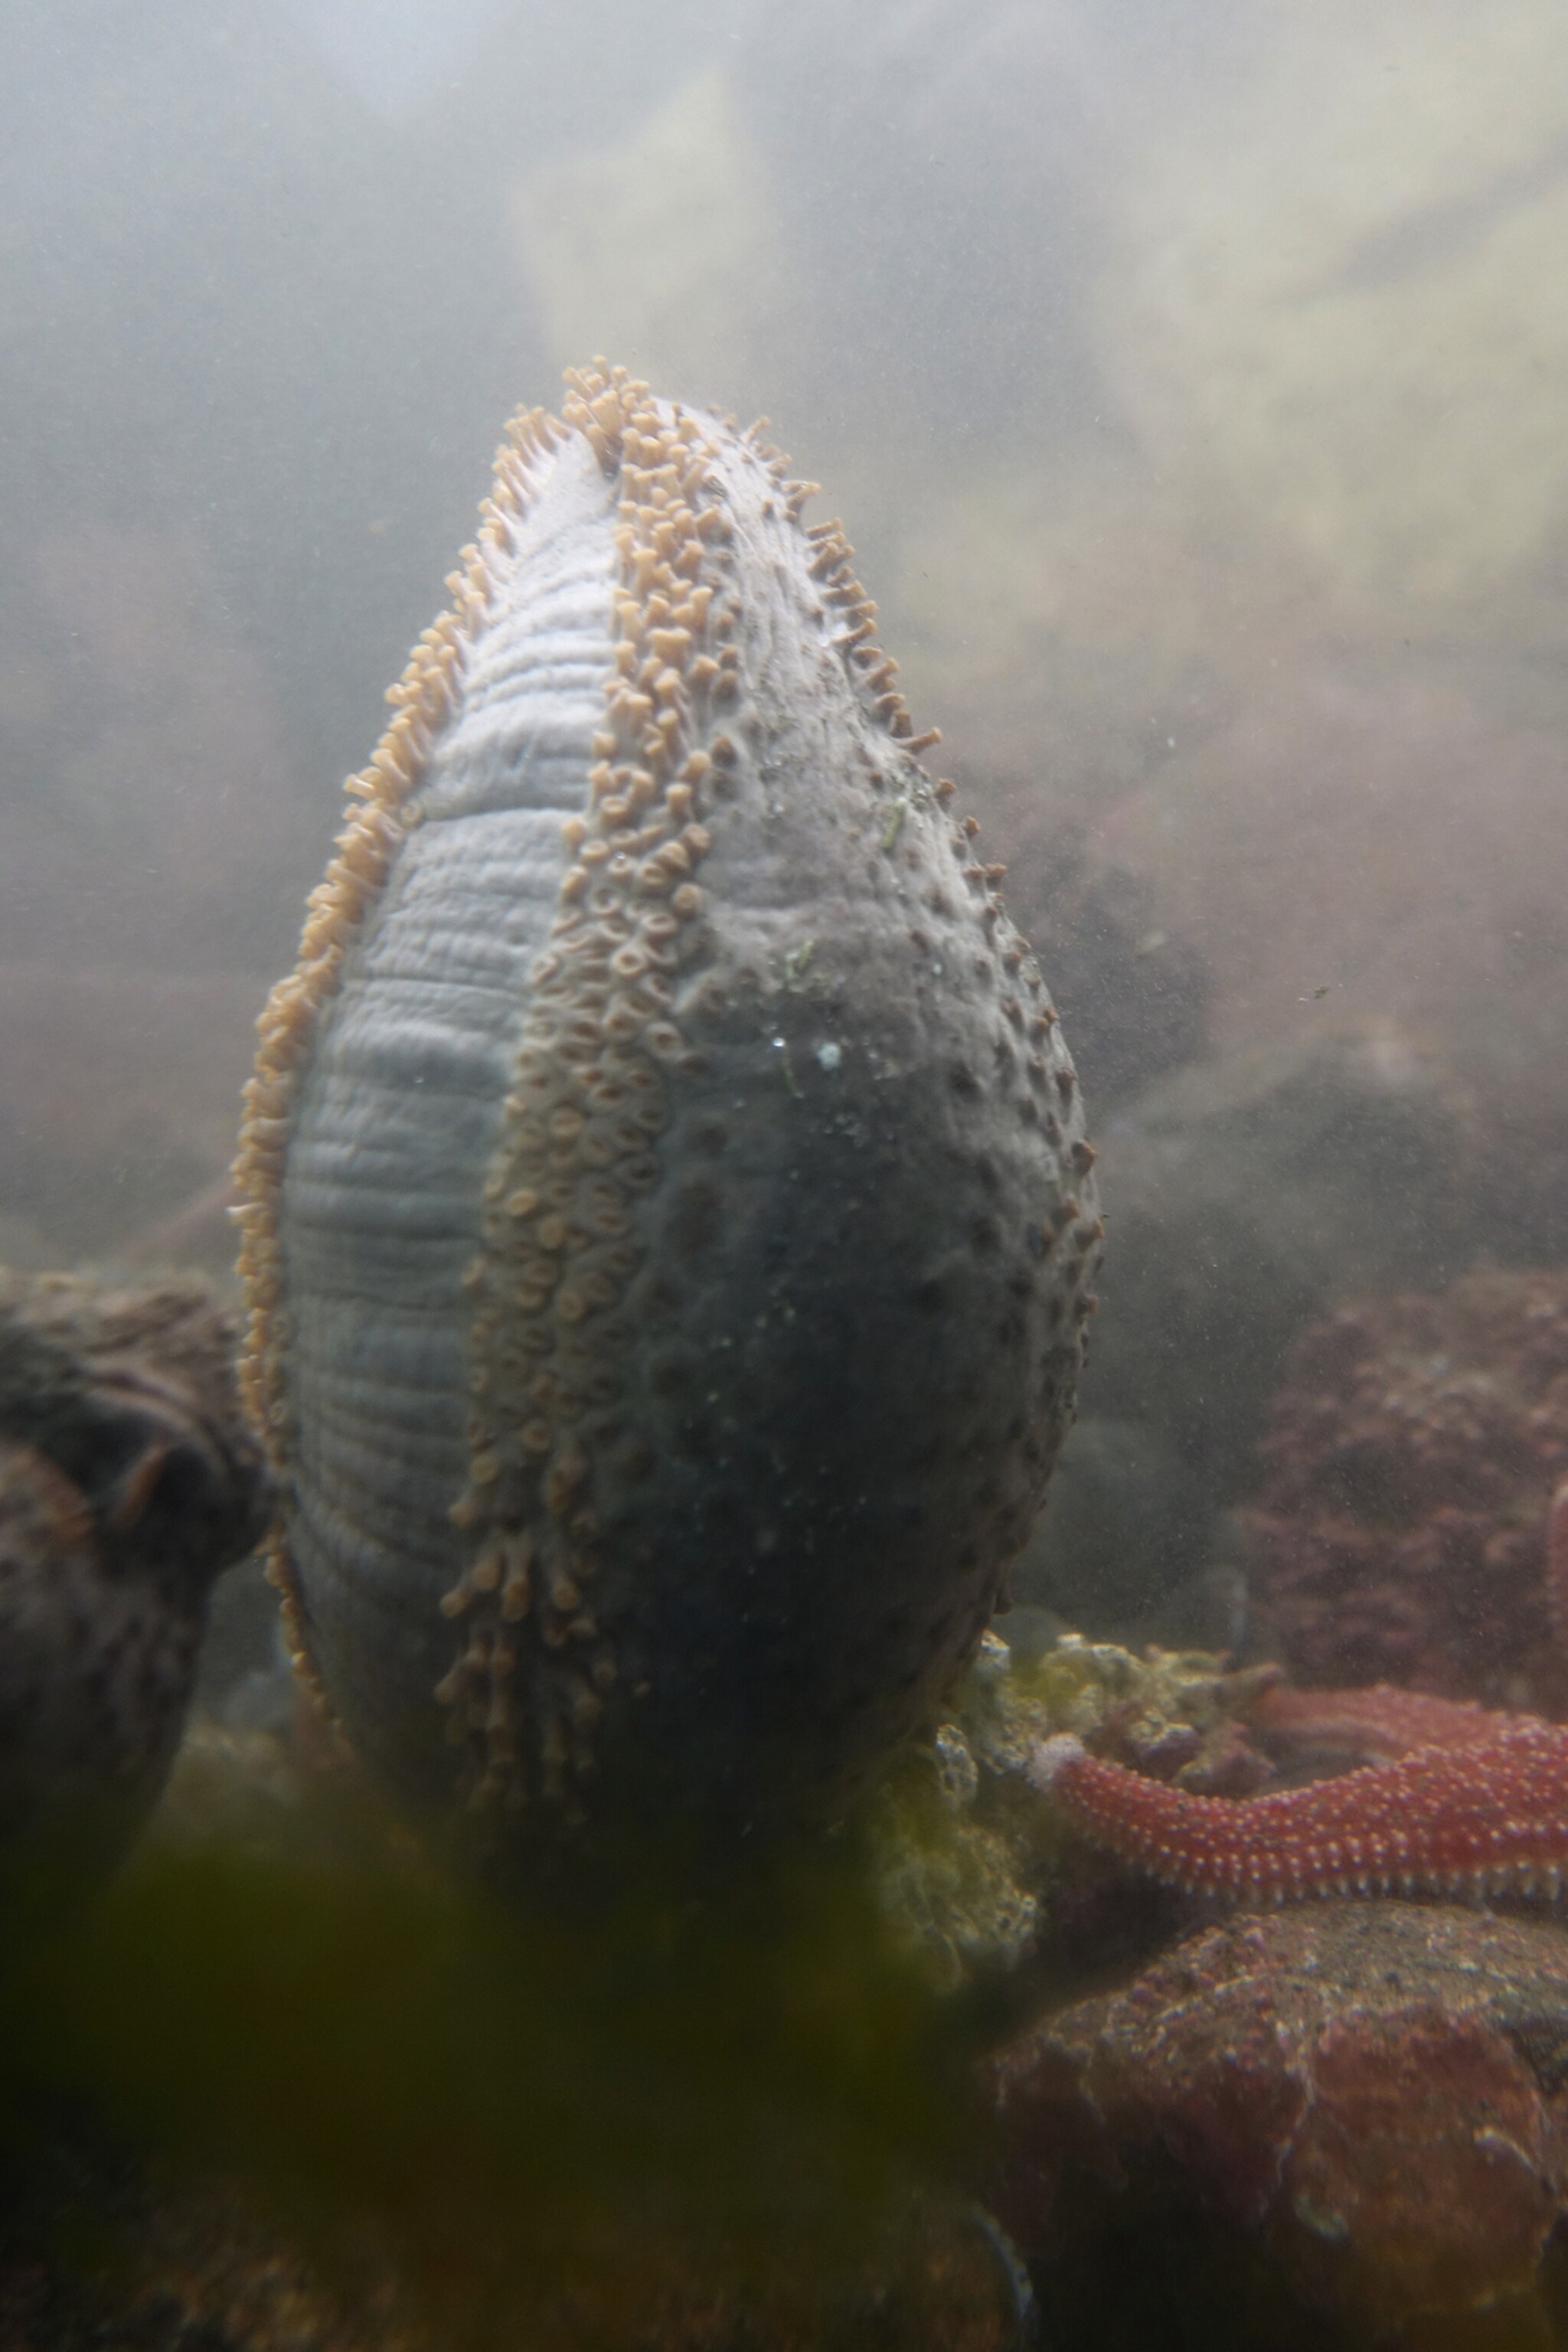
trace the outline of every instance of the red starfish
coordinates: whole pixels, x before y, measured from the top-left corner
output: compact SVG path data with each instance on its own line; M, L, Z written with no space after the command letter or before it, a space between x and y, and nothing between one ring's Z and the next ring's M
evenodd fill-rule
M1387 1684L1334 1689L1300 1689L1279 1682L1267 1688L1248 1709L1248 1722L1295 1749L1314 1749L1347 1753L1359 1762L1392 1759L1426 1746L1451 1747L1490 1737L1521 1718L1516 1713L1485 1708L1476 1702L1451 1700Z
M1086 1833L1165 1882L1191 1889L1282 1899L1315 1894L1419 1890L1479 1895L1507 1891L1558 1893L1568 1862L1568 1727L1517 1717L1451 1746L1418 1748L1398 1759L1295 1789L1239 1800L1192 1795L1089 1754L1071 1734L1037 1743L1026 1768L1034 1786L1053 1790Z

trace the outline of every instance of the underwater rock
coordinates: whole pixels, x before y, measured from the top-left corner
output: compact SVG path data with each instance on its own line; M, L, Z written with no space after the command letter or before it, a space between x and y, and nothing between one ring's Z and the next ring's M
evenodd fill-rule
M1568 1274L1479 1270L1434 1296L1400 1295L1349 1304L1299 1341L1260 1444L1264 1483L1244 1517L1256 1555L1252 1590L1270 1645L1302 1680L1331 1685L1390 1680L1439 1694L1559 1713L1568 1705L1568 1661L1552 1637L1545 1576L1547 1513L1556 1486L1568 1472Z
M1471 1087L1489 1118L1507 1094L1561 1093L1562 1041L1568 1020L1568 955L1561 913L1568 889L1568 845L1561 823L1563 712L1535 705L1515 673L1461 669L1449 654L1350 664L1320 654L1274 668L1261 662L1224 720L1107 813L1092 839L1097 853L1145 878L1169 927L1202 943L1211 980L1213 1025L1222 1053L1342 1034L1354 1023L1381 1024Z
M30 1234L0 1234L0 1263L31 1268L85 1261L125 1266L125 1245L162 1240L160 1230L195 1192L213 1182L232 1155L235 1097L254 1051L254 1008L263 972L162 972L147 966L13 960L0 957L0 992L12 1024L0 1073L0 1202L43 1231L49 1255L39 1261ZM225 1219L221 1250L211 1234L174 1234L138 1262L147 1268L191 1265L216 1279L232 1279L233 1230Z
M186 2179L164 2167L145 2164L110 2136L85 2130L79 2116L31 2116L23 2147L0 2146L0 2326L16 2352L91 2352L101 2347L197 2347L213 2352L427 2352L428 2344L376 2282L348 2294L227 2180Z
M267 1517L260 1454L241 1423L230 1366L231 1330L206 1292L195 1285L118 1292L58 1276L25 1279L0 1269L0 1904L10 1923L72 1898L113 1864L156 1801L180 1740L215 1580L261 1538Z
M1563 89L1568 42L1561 15L1531 0L1502 0L1485 57L1476 56L1470 11L1455 0L1413 8L1385 3L1352 16L1280 19L1254 40L1217 32L1224 57L1194 73L1191 105L1142 108L1119 173L1104 173L1111 264L1096 306L1110 405L1141 441L1156 473L1178 476L1208 527L1245 530L1266 570L1305 561L1336 590L1353 642L1370 626L1458 635L1458 615L1513 644L1556 643L1555 581L1568 512L1568 471L1549 394L1568 359L1568 319L1541 293L1551 281L1568 210L1556 163L1568 122Z
M1092 1463L1072 1486L1073 1552L1059 1540L1047 1503L1023 1589L1096 1635L1125 1632L1129 1600L1142 1614L1172 1587L1209 1565L1216 1542L1215 1514L1242 1496L1254 1474L1253 1448L1293 1339L1313 1315L1352 1288L1416 1279L1442 1263L1465 1226L1471 1141L1466 1102L1434 1059L1385 1024L1187 1068L1135 1097L1100 1129L1101 1193L1117 1238L1103 1289L1109 1304L1081 1395L1090 1454L1110 1423L1134 1482L1110 1496L1099 1527L1083 1524L1094 1505ZM1114 1549L1121 1555L1104 1593L1073 1562L1102 1559Z
M1568 1263L1568 1023L1559 1026L1556 1047L1507 1074L1490 1099L1479 1189L1488 1207L1480 1239L1489 1255L1499 1262L1529 1267Z
M4 941L6 962L46 965L64 985L82 967L118 967L123 993L202 972L226 996L234 971L264 972L275 950L277 900L300 870L296 835L302 805L289 745L293 717L234 620L217 567L194 529L118 525L100 508L59 518L42 538L13 540L13 561L26 567L33 591L6 608L6 648L32 671L32 688L7 727L7 752L19 783L10 802L6 855L28 884L7 894ZM203 1104L215 1128L226 1114L220 1091ZM128 1112L138 1098L129 1085L115 1091Z
M1005 2148L986 2195L1035 2268L1037 2292L1070 2312L1081 2267L1104 2329L1140 2294L1182 2295L1195 2324L1208 2297L1218 2342L1285 2341L1261 2326L1260 2291L1283 2310L1292 2299L1377 2336L1425 2314L1466 2314L1496 2303L1515 2326L1536 2307L1538 2265L1568 2189L1568 2120L1557 2057L1568 2031L1568 1937L1559 1926L1395 1903L1329 1903L1237 1920L1198 1933L1122 1990L1068 2008L1011 2047L991 2077ZM1106 2258L1136 2228L1142 2276ZM1220 2300L1228 2310L1251 2306L1252 2333L1221 2327ZM1497 2343L1554 2340L1503 2328Z
M286 1495L279 1570L300 1655L371 1769L416 1804L475 1806L479 1838L504 1848L585 1822L810 1819L922 1716L974 1646L1031 1522L1070 1414L1100 1236L1077 1077L1037 969L921 751L837 524L801 527L806 488L750 436L651 396L619 373L574 378L563 425L536 411L515 421L451 611L419 643L307 927L299 966L266 1012L240 1161L252 1334L247 1379Z
M62 1254L37 1226L29 1220L0 1211L0 1265L23 1273L40 1272L58 1264Z
M1078 1415L1039 1517L1008 1580L1015 1605L1056 1612L1058 1621L1087 1624L1096 1634L1145 1628L1150 1615L1187 1579L1210 1537L1215 1498L1204 1478L1184 1455L1177 1434L1148 1419L1122 1420L1093 1412ZM1228 1623L1214 1638L1230 1639Z
M289 1731L310 1725L313 1740L342 1759L342 1745L332 1740L316 1710L301 1707L301 1695L292 1666L274 1588L268 1580L265 1555L258 1555L225 1578L215 1594L194 1701L198 1713L226 1728Z
M1073 1037L1075 1059L1098 1118L1187 1063L1205 1059L1211 1050L1209 1007L1212 987L1205 961L1188 940L1173 935L1156 921L1152 892L1130 870L1091 856L1078 828L1041 823L1033 793L1009 811L1008 905L1050 971L1054 993Z
M686 2249L640 2249L641 2263L611 2243L600 2268L566 2269L551 2292L529 2280L503 2308L466 2305L459 2279L443 2280L444 2294L394 2264L321 2260L311 2221L289 2229L242 2181L146 2157L80 2121L33 2116L24 2153L0 2144L0 2324L9 2352L105 2352L110 2346L184 2352L448 2352L458 2343L479 2352L1026 2352L1035 2341L1026 2281L995 2224L955 2198L921 2200L856 2266L840 2259L826 2276L808 2269L789 2294L684 2260ZM481 2272L489 2250L480 2243L464 2249Z
M810 329L799 311L800 280L777 216L776 194L729 65L698 59L692 71L616 142L550 157L515 181L508 205L518 262L550 357L557 363L606 342L637 349L650 374L706 367L721 352L725 381L776 382L769 364L795 361Z
M0 992L7 1009L7 1048L0 1062L0 1205L36 1221L57 1245L47 1264L111 1261L127 1234L155 1223L232 1157L234 1099L252 1058L255 1005L285 950L288 914L314 863L291 736L301 722L297 669L280 695L251 648L269 634L253 605L241 624L196 532L171 519L149 527L66 499L40 537L28 528L29 501L14 491L3 624L7 666L0 686L8 776Z

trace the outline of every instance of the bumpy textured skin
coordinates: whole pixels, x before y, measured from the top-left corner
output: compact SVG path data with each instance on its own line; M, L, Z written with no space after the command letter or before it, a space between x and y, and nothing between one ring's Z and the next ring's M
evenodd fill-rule
M249 1378L289 1496L279 1564L305 1665L372 1767L418 1801L465 1796L508 1833L676 1802L738 1824L819 1810L917 1717L976 1643L1037 1507L1070 1413L1100 1234L1077 1084L1039 974L918 752L837 525L805 532L782 461L729 426L654 400L618 373L576 378L564 427L535 413L515 422L452 614L426 635L309 925L300 965L265 1015L242 1159L253 1332Z
M0 1937L76 1899L117 1861L159 1796L184 1728L211 1591L220 1571L255 1548L269 1514L259 1453L240 1418L231 1367L232 1328L205 1289L186 1282L121 1291L64 1276L17 1277L0 1267Z
M1190 1890L1279 1901L1311 1895L1421 1891L1478 1896L1505 1893L1560 1895L1568 1861L1568 1727L1528 1716L1495 1717L1479 1709L1466 1715L1447 1745L1415 1748L1395 1759L1301 1786L1239 1800L1191 1794L1089 1753L1073 1734L1058 1734L1037 1745L1025 1770L1033 1786L1056 1796L1090 1837L1163 1882Z

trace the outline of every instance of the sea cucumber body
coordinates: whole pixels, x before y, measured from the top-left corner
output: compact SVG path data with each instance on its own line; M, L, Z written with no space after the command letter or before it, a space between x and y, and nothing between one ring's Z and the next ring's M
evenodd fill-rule
M450 1664L454 1634L438 1604L461 1576L474 1540L448 1517L468 1481L471 1296L463 1276L482 1246L482 1181L498 1149L531 961L544 944L567 861L561 822L579 806L610 656L612 548L603 526L608 488L586 442L563 446L539 506L522 518L512 563L500 574L496 617L468 662L462 698L405 814L412 828L351 956L304 1071L283 1188L281 1227L289 1328L284 1375L294 1435L287 1538L310 1618L312 1658L354 1742L397 1783L430 1793L455 1760L435 1690Z
M676 1805L735 1824L821 1811L926 1706L976 1642L1037 1507L1069 1414L1100 1234L1075 1077L1037 971L908 740L840 541L804 532L782 467L730 429L595 377L570 430L537 420L502 476L486 540L392 768L396 822L346 845L316 919L324 959L279 992L251 1108L253 1379L289 1490L282 1565L301 1643L331 1706L374 1769L419 1801L465 1796L513 1836Z

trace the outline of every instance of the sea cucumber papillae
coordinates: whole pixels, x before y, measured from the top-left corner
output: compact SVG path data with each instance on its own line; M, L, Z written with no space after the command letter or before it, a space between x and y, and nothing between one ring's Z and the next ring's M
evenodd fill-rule
M1070 1412L1100 1234L1076 1076L1042 979L944 782L930 777L838 525L802 526L809 493L756 438L602 369L574 378L563 424L534 411L515 420L449 612L420 640L307 924L300 963L265 1013L241 1157L252 1391L287 1497L277 1558L298 1649L371 1767L418 1801L466 1801L507 1840L674 1807L736 1825L817 1811L918 1716L976 1643L1037 1505Z

